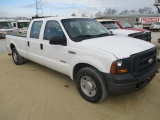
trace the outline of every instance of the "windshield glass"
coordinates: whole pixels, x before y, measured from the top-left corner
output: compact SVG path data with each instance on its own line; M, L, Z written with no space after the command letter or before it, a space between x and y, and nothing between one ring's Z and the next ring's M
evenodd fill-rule
M84 18L73 18L71 19L65 19L61 20L63 25L66 30L66 31L71 39L76 42L80 42L80 41L88 39L97 37L101 37L106 36L111 34L107 31L108 30L104 28L103 25L101 25L98 21L94 19Z
M160 22L157 22L156 25L160 25Z
M0 22L0 29L8 29L13 28L12 24L10 23L12 22Z
M102 25L108 29L119 29L118 25L114 22L116 21L104 21L100 22Z
M131 27L133 26L128 23L124 21L120 21L119 24L124 28L133 28Z
M18 28L28 28L29 24L29 22L18 22Z

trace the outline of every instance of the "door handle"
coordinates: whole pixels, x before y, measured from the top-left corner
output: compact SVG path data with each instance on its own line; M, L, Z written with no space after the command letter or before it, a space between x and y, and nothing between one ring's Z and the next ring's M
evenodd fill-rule
M43 50L43 44L41 42L40 46L40 49Z
M27 42L28 48L30 45L29 41L28 40Z

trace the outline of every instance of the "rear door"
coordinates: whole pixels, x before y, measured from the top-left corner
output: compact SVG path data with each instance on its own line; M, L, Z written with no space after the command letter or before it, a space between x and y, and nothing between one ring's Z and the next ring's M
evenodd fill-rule
M26 41L27 50L29 59L38 63L42 64L44 63L42 58L41 47L42 40L40 38L40 34L41 36L42 29L41 29L43 21L34 21L32 24L30 31L30 32Z

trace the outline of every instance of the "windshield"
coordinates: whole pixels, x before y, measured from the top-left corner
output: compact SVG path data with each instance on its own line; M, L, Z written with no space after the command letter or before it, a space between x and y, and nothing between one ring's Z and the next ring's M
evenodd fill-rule
M114 22L116 21L104 21L100 22L102 25L108 29L119 29L118 25Z
M29 24L29 22L18 22L18 28L28 28Z
M101 25L98 21L94 19L84 18L73 18L71 19L63 19L62 22L63 25L66 30L66 31L71 39L76 42L80 42L80 41L88 39L97 37L101 37L106 36L111 34L107 31L108 30L104 28L103 25Z
M133 26L128 23L124 21L120 21L119 24L124 28L133 28L131 27Z
M0 22L0 29L8 29L13 28L12 24L10 23L12 22Z
M156 25L160 25L160 22L157 22Z

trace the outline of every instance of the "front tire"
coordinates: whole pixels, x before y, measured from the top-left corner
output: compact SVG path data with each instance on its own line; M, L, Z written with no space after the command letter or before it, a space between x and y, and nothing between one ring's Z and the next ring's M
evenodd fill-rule
M92 103L96 103L101 101L107 97L108 95L108 91L106 85L107 87L106 83L103 78L99 71L92 67L88 67L81 69L78 73L76 79L76 84L79 92L84 99Z
M13 48L12 51L12 56L13 60L16 65L21 65L25 63L25 58L21 57L17 51L16 48Z

